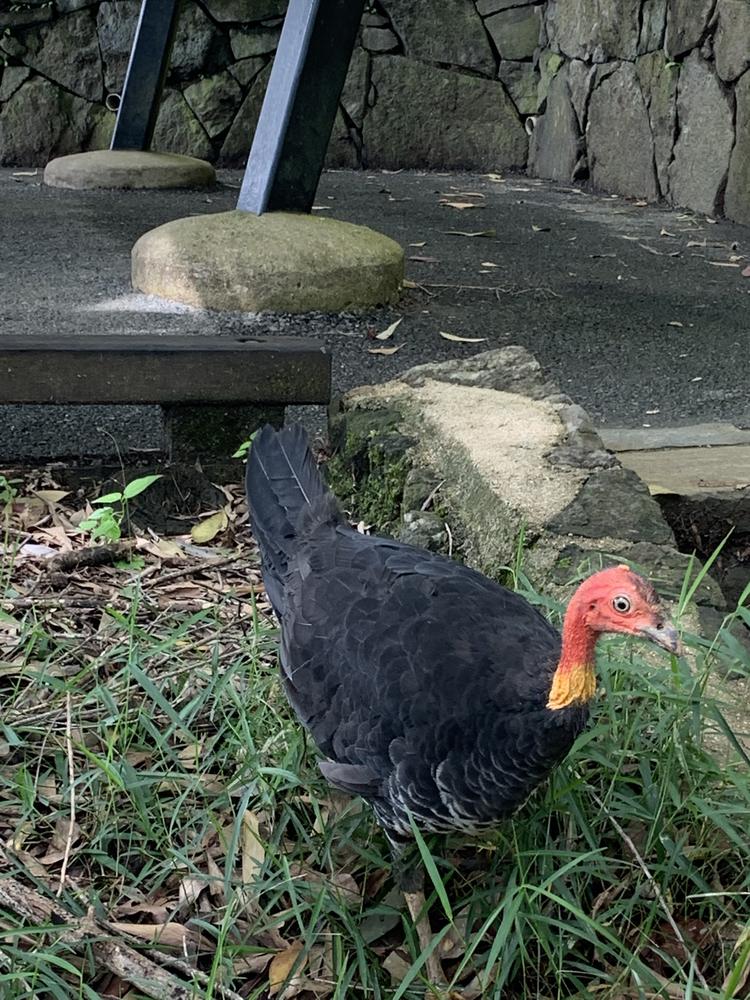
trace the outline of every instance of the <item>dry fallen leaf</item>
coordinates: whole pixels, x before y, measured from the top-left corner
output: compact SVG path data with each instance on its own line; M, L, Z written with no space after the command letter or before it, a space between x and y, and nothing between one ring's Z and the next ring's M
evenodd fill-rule
M397 328L404 318L400 317L382 331L375 335L375 339L383 341L390 339Z
M396 986L403 981L410 970L411 966L408 961L396 951L392 951L385 959L382 964L384 969L389 975L391 979L391 985Z
M670 321L666 324L673 327L677 327L681 328L685 326L683 323L679 321Z
M738 268L740 267L739 263L728 262L714 261L708 261L709 264L713 266L727 268Z
M228 526L228 517L223 509L195 525L191 529L191 536L194 542L200 544L204 544L210 541Z
M532 223L531 229L535 232L550 232L550 227L546 226L540 226Z
M441 199L440 204L459 210L463 210L479 208L485 207L471 202L453 201L445 199Z
M481 262L481 266L485 268L496 268L501 266L497 264L492 262L486 261L485 262Z
M241 835L242 855L242 875L243 883L247 884L255 881L265 860L265 850L259 835L259 819L253 811L246 809L242 817Z
M675 234L674 234L670 232L665 228L660 229L660 236L670 237L671 238L675 238Z
M420 242L410 243L409 246L415 248L422 248L426 245L426 241L422 241Z
M303 947L302 942L297 941L274 957L271 961L268 974L269 996L275 996L284 984L298 959ZM297 973L301 972L304 965L304 960L300 963Z
M467 337L457 335L439 330L439 336L445 339L453 342L470 343L477 343L486 341L488 339L484 337L477 338Z
M157 943L161 946L174 949L183 953L188 945L199 943L201 939L200 933L196 930L174 921L163 924L131 923L117 922L111 923L109 927L120 933L127 934L152 943Z
M460 231L456 230L442 231L446 235L454 235L472 238L481 237L491 238L496 236L496 230L493 228L479 231Z
M32 491L35 496L45 502L53 505L60 502L61 500L70 495L69 491L55 490L35 490L37 491Z
M402 287L412 289L419 287L415 282L409 279L404 279L402 282Z
M439 262L437 258L429 256L420 256L414 255L408 257L408 260L416 262L427 263L435 263Z
M404 345L402 344L386 347L376 347L368 349L368 353L376 355L380 355L387 356L395 354Z

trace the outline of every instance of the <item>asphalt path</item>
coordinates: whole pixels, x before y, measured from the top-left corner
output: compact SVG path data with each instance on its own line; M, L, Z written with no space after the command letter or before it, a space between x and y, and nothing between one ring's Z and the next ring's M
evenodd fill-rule
M0 170L0 332L13 335L122 333L245 334L299 335L323 339L333 354L334 392L392 378L417 363L461 357L505 344L522 344L532 351L556 382L602 425L652 428L718 420L750 425L749 365L750 321L750 230L738 225L520 177L464 174L328 172L322 177L315 212L374 227L397 240L406 249L408 287L398 307L345 315L260 316L191 310L135 294L130 287L130 248L142 233L173 218L233 209L241 175L224 171L220 185L210 191L76 192L44 188L40 172ZM0 457L2 461L158 447L162 436L156 407L0 407ZM401 345L393 355L372 354L373 336L403 316L388 345ZM473 343L444 339L440 332L480 341ZM306 418L321 421L321 409Z

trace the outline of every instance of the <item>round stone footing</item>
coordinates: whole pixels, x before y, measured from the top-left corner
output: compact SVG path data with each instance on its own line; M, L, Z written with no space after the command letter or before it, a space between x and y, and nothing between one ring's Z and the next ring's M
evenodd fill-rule
M44 170L44 183L51 186L79 190L108 188L115 189L153 189L203 186L215 183L216 177L214 167L207 162L196 158L175 154L130 150L98 150L59 157L50 161Z
M191 305L218 310L294 312L321 311L338 312L349 308L372 306L397 301L403 281L404 255L399 245L387 237L368 228L344 222L301 214L271 213L258 216L241 210L179 219L145 233L132 249L132 282L135 289Z

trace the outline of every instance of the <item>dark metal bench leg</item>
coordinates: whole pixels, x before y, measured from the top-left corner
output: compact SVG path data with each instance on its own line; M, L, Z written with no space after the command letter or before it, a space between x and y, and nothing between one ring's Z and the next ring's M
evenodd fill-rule
M364 7L365 0L290 0L288 9L251 150L238 202L238 209L257 214L273 210L309 212L312 206Z
M140 15L126 76L110 148L114 150L149 150L158 114L163 86L167 71L182 0L142 0Z

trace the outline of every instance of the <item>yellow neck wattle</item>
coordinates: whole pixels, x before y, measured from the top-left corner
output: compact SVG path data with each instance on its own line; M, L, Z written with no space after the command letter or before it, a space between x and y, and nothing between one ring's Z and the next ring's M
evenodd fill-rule
M560 664L554 674L548 701L546 707L551 710L558 710L576 704L584 704L592 699L596 691L596 677L593 663L585 663L578 665Z

